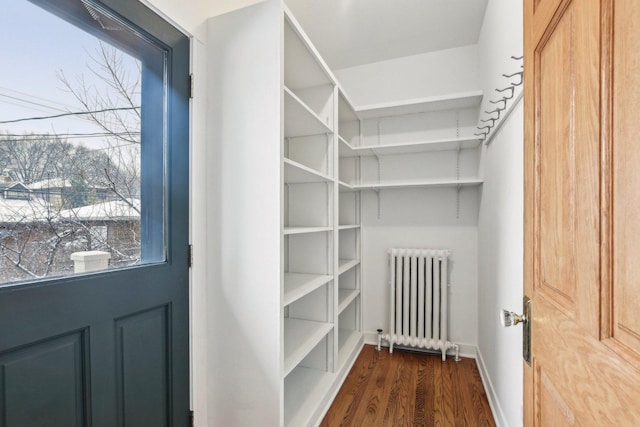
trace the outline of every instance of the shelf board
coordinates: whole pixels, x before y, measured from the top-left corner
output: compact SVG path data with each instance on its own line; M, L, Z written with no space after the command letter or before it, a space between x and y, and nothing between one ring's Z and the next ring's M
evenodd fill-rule
M356 121L359 119L348 97L344 91L340 88L338 109L339 117L339 122L349 122Z
M441 187L455 187L459 186L464 187L469 187L480 186L483 182L483 180L479 178L470 178L458 180L453 179L449 180L433 180L411 181L391 181L376 183L357 184L352 187L357 190L370 190L393 189L407 189L418 188Z
M353 146L341 136L338 136L339 144L339 157L344 158L353 157L357 157L361 155L358 152L354 146Z
M355 299L360 293L360 290L356 289L339 289L339 307L338 314L342 313Z
M368 146L356 147L352 146L345 141L340 145L340 157L354 157L359 156L364 157L377 155L381 156L386 155L409 154L448 150L465 149L476 148L480 146L482 140L476 137L471 138L457 138L396 144L389 144L374 146Z
M301 234L313 233L322 232L332 231L334 229L331 227L327 227L321 226L323 227L301 226L297 226L293 227L284 227L283 233L284 235Z
M346 182L339 181L339 192L350 192L357 191L353 186L353 185L345 183Z
M297 21L285 6L284 45L284 70L285 84L293 89L300 89L329 84L335 84L335 78L322 58L310 40L304 32Z
M347 271L356 266L360 263L360 260L340 259L339 258L339 263L338 274L342 274Z
M483 96L482 91L472 91L470 92L458 93L404 101L392 102L361 106L355 108L356 114L362 119L366 119L386 117L417 113L468 108L479 107Z
M333 325L329 323L305 320L289 318L284 318L284 345L285 349L284 372L285 377L294 369L333 328Z
M361 346L363 339L363 334L358 331L342 328L338 329L339 353L339 366L342 367L346 363L348 359L350 354L352 354L356 347Z
M340 231L341 230L356 229L362 227L358 224L352 224L348 225L341 225L338 227Z
M286 306L312 292L322 286L331 281L333 277L329 275L306 274L298 273L284 273L284 293L283 306Z
M302 183L334 182L332 178L304 165L286 158L284 160L284 182L289 184Z
M285 137L295 137L317 135L328 133L332 133L331 128L319 118L317 114L312 110L296 95L288 88L284 86L284 101L285 117L284 121Z
M335 376L329 372L298 366L285 378L284 393L284 424L288 427L295 427L309 425L311 416L317 409L318 402L323 400L332 386Z

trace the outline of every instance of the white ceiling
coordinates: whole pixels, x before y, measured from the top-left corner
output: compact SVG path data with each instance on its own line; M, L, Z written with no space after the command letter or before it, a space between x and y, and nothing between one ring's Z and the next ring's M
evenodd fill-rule
M331 69L341 69L363 64L477 43L488 0L284 0Z

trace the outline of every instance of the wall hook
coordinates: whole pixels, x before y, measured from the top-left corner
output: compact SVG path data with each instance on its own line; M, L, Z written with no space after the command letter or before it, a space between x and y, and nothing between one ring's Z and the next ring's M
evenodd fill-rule
M517 76L519 77L519 81L516 83L511 83L512 86L518 86L522 84L523 80L523 71L520 71L509 75L505 74L502 74L503 77L510 78Z
M496 105L503 102L504 103L502 107L499 108L503 110L506 109L506 104L507 98L504 98L504 97L497 101L495 101L489 100L490 103Z
M501 112L503 109L496 108L495 110L489 111L485 111L486 114L491 114L496 113L497 115L496 120L499 120Z
M495 89L496 91L501 93L506 91L509 90L511 91L509 96L503 97L505 100L512 99L514 96L514 86L510 86L503 89Z

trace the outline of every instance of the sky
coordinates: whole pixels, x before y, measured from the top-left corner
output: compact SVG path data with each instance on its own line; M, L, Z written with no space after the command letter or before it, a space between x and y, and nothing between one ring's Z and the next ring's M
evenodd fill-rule
M82 111L80 104L68 91L60 81L57 73L62 70L71 83L82 75L93 84L101 86L106 85L92 75L87 66L93 63L89 55L94 53L99 46L98 39L31 3L27 0L2 0L2 12L0 16L0 50L2 54L0 65L0 122L10 120L54 115L74 111ZM27 133L96 133L102 130L86 119L76 116L71 117L42 120L33 120L7 124L0 123L0 133L20 134ZM102 143L101 138L73 138L68 141L96 148L100 147ZM125 65L133 70L137 68L134 59L125 54Z

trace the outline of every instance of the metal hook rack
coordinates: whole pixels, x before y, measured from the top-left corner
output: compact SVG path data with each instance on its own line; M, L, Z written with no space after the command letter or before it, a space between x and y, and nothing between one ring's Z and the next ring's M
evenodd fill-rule
M479 125L476 127L479 132L473 134L483 138L485 145L489 144L493 136L500 128L512 111L514 106L519 102L522 97L522 91L516 97L516 92L515 88L523 84L523 56L510 56L511 59L519 62L521 70L510 74L505 73L501 76L509 80L508 86L501 88L495 88L495 91L499 93L502 97L488 100L489 103L496 107L492 110L484 110L485 118L478 120L485 126Z

